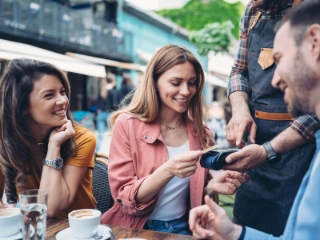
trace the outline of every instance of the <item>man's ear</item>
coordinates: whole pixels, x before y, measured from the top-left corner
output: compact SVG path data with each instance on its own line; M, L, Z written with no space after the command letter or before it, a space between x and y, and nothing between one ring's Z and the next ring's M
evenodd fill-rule
M311 56L315 58L317 62L320 62L320 25L318 24L313 24L308 28L307 33L306 39L310 45L311 55Z

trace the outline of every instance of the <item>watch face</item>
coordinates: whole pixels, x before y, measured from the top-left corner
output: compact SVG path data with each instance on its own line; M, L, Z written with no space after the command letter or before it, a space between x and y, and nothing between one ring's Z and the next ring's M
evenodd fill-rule
M63 166L63 159L62 158L58 158L55 160L55 164L54 164L56 169L61 169Z

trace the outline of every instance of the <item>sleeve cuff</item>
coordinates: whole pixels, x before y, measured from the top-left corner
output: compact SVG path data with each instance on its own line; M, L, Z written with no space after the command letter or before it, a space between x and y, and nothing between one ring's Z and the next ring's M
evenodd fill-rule
M249 227L243 227L246 229L245 231L243 240L258 240L256 239L263 240L279 240L283 238L281 237L275 237L269 234L262 232L258 230L253 229ZM240 238L238 239L240 240Z
M241 233L238 240L244 240L244 239L246 232L246 227L244 226L243 225Z

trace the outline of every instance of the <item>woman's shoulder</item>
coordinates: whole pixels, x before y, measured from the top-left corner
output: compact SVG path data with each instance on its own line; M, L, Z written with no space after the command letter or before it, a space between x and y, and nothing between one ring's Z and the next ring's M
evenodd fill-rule
M134 120L141 121L136 118L136 117L129 113L121 113L117 118L115 122L115 123L119 122L124 123L126 123L130 120Z
M129 113L121 113L117 118L114 125L113 124L113 129L117 129L121 128L128 132L133 132L142 131L142 129L149 128L150 126L150 122L146 122L142 121L135 116Z
M95 136L93 132L85 127L79 124L75 124L74 127L75 133L75 137L76 139L85 138L94 138L95 140Z

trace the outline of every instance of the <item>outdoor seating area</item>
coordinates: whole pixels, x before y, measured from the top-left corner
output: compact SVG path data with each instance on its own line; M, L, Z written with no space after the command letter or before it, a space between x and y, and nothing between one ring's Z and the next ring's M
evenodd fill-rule
M0 240L288 240L320 240L320 189L320 13L320 0L181 0L177 1L149 0L0 0Z

